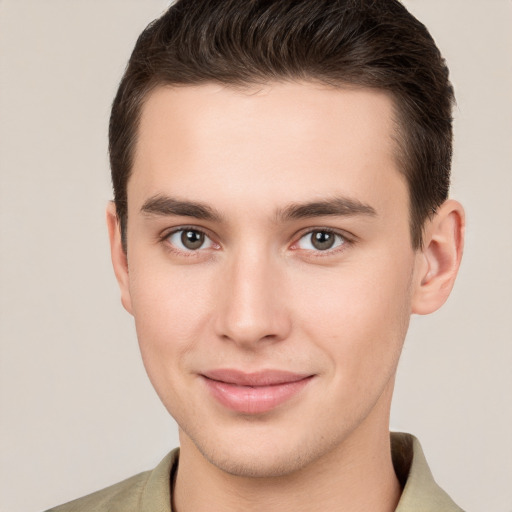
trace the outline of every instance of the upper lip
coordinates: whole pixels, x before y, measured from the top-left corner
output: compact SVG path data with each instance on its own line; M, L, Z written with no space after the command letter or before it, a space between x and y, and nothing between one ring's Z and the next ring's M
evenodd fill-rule
M287 371L270 369L254 372L246 372L234 369L215 369L201 374L209 379L239 386L269 386L295 382L299 381L312 376L311 374L297 373Z

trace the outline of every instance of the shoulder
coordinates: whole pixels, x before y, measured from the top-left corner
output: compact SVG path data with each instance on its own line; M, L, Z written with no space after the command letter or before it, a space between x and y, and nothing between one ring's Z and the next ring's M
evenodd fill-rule
M69 512L82 511L95 512L120 509L129 512L138 510L138 504L142 492L149 477L150 471L148 471L134 476L116 484L78 499L51 509L46 512Z
M51 509L46 512L136 512L149 510L170 511L170 488L171 474L177 462L179 451L176 449L169 453L154 470L144 472L131 477L116 484L83 497Z

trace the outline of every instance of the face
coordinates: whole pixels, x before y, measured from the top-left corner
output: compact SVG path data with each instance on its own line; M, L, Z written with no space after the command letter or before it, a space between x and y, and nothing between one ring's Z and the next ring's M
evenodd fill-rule
M265 476L289 474L359 441L364 442L387 430L393 378L410 317L418 257L410 245L408 189L394 158L392 100L382 92L357 89L335 89L308 83L277 83L259 88L236 90L218 85L156 89L148 98L142 114L132 176L128 184L127 267L120 280L124 305L134 317L144 364L155 389L180 428L182 447L189 446L222 470L239 475Z

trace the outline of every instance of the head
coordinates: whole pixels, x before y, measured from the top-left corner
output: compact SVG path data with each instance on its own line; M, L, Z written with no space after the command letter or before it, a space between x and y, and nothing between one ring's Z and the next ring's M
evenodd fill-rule
M454 98L445 63L426 27L413 17L398 0L306 0L296 1L284 0L271 2L230 0L215 2L207 0L179 0L160 18L151 23L138 39L113 104L110 126L110 156L116 207L124 236L127 222L127 184L131 174L141 111L150 91L161 85L179 86L215 83L236 87L256 86L275 81L309 81L334 87L354 86L375 89L387 93L393 101L397 163L407 182L409 192L411 241L414 248L421 247L423 224L448 197L452 148L452 105Z
M459 264L462 244L462 209L446 198L451 147L450 105L453 97L445 65L426 30L395 1L179 1L140 36L114 103L109 134L116 205L108 214L113 259L124 306L134 316L143 359L154 388L180 426L183 468L192 454L231 474L260 477L284 475L343 453L349 458L356 448L371 451L386 437L395 372L411 313L430 313L447 299Z

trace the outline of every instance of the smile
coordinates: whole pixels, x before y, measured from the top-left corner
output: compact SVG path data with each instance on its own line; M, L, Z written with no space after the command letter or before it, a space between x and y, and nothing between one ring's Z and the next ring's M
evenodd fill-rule
M268 412L291 399L301 391L312 379L314 375L308 375L272 370L253 373L246 373L235 370L215 370L202 375L204 381L214 398L223 406L240 413L249 414L260 414Z

